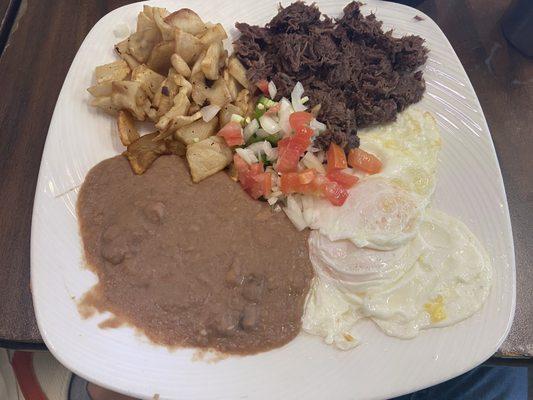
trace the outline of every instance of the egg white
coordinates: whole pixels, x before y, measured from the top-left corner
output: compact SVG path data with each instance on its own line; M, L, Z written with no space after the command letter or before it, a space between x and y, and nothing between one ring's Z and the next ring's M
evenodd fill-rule
M358 173L361 179L349 192L349 197L342 207L334 206L324 199L308 197L303 201L303 214L305 221L310 228L316 229L331 240L351 240L356 246L384 250L395 249L409 242L416 234L422 212L429 203L435 187L437 158L440 147L440 138L434 118L428 113L424 113L412 107L398 115L397 122L360 131L361 149L376 155L381 160L383 167L380 173L369 176L363 173Z
M347 349L357 345L356 322L362 318L370 318L388 335L403 338L413 338L423 329L452 325L468 317L481 308L489 293L491 284L491 266L489 258L482 245L462 222L441 212L429 208L423 217L418 234L402 251L386 252L374 254L354 246L347 246L345 242L328 242L312 233L310 240L311 260L317 274L307 299L303 323L303 328L306 332L323 337L325 341L342 349Z

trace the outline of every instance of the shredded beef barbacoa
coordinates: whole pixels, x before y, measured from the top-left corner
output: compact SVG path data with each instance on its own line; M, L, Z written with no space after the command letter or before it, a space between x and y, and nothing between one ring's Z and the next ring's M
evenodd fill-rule
M307 5L302 2L296 2L285 8L280 8L279 12L265 27L253 26L243 23L235 24L241 35L234 44L236 55L247 69L251 81L256 83L263 79L273 80L278 89L276 98L289 97L294 85L299 81L303 84L312 106L321 104L318 119L327 123L328 129L314 143L324 149L333 141L347 150L358 146L357 128L395 120L396 114L421 99L426 86L421 71L416 71L427 59L427 49L423 46L424 40L418 36L393 37L391 31L383 32L381 23L373 14L362 16L359 2L353 2L344 7L344 15L336 20L323 16L315 4Z

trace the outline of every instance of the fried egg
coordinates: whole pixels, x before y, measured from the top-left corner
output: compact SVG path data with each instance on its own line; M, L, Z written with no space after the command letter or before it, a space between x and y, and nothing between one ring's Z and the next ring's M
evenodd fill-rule
M488 256L482 245L462 222L439 211L428 209L422 219L416 237L402 248L390 251L362 249L344 241L331 241L316 232L312 233L309 241L311 260L317 274L307 299L303 328L306 332L323 337L326 343L334 344L343 350L357 345L356 322L362 318L369 318L388 335L406 339L414 337L423 329L452 325L470 316L480 309L489 294L491 283L491 264Z
M331 240L349 240L357 246L383 250L395 249L409 242L416 234L422 213L429 203L434 190L437 158L440 147L440 138L434 118L428 113L424 113L412 107L399 115L395 123L360 131L361 148L379 157L383 165L381 172L370 176L359 173L361 180L349 192L349 197L342 207L337 207L320 198L306 198L303 203L303 214L305 221L310 228L315 229Z

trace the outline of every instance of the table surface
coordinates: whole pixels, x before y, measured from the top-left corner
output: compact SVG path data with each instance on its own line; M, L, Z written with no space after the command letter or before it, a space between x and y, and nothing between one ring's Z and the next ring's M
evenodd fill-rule
M8 42L0 49L0 86L3 90L3 98L0 103L0 269L0 345L8 347L35 347L42 343L34 317L29 283L30 267L30 234L33 200L42 152L55 103L69 67L83 39L94 24L108 12L129 2L122 0L96 0L81 2L66 0L48 1L0 0L0 17L4 22L0 27L0 40L4 32ZM531 156L533 140L531 129L533 123L533 61L521 55L507 43L501 33L500 20L511 0L427 0L418 7L435 20L448 37L472 81L488 122L501 166L509 203L515 243L517 274L517 309L511 333L496 356L516 357L533 355L533 291L529 288L533 281L533 246L526 246L532 230L533 178ZM16 12L16 21L10 14L10 10Z

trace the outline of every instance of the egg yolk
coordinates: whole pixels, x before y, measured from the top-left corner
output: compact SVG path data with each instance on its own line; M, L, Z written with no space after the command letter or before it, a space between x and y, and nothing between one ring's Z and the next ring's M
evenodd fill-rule
M445 310L443 297L440 295L428 303L424 304L424 308L426 312L430 315L431 323L437 323L447 318Z

